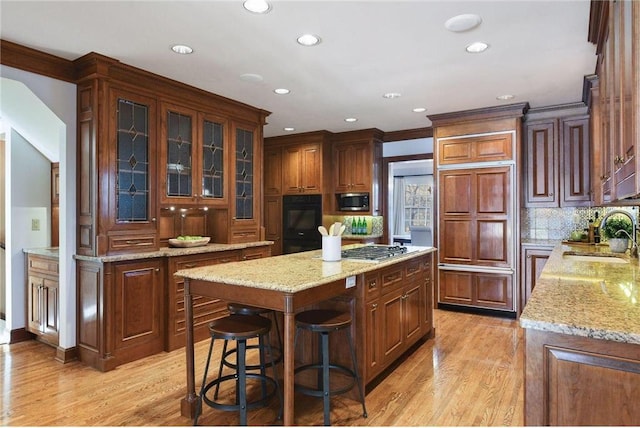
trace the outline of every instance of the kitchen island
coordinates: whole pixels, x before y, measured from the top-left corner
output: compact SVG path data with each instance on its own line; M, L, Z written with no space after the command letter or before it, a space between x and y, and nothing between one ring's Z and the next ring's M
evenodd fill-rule
M181 404L182 416L193 417L198 400L195 390L193 322L192 301L194 296L204 296L276 310L284 314L284 425L294 425L294 369L296 362L294 351L295 313L307 308L323 304L335 298L350 310L353 318L352 333L355 339L361 379L367 382L380 373L417 341L433 334L432 301L433 247L413 247L410 252L377 262L343 260L336 262L322 262L320 250L291 254L263 259L182 270L175 274L184 278L185 290L187 381L187 393Z
M638 260L625 255L614 256L607 246L594 246L558 244L554 249L520 318L520 324L525 330L525 425L640 425L640 420L640 328L640 268Z

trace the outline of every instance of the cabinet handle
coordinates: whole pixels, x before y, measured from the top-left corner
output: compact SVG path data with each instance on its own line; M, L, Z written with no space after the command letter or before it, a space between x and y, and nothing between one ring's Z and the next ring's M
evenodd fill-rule
M233 261L229 259L221 259L220 262L223 263L227 263Z
M378 307L378 305L379 304L375 303L373 304L372 305L373 310L374 309Z
M191 264L185 264L185 268L192 268L197 267L197 264L189 263Z
M368 287L369 289L376 288L377 284L377 281L375 280L373 280L369 282L369 286Z
M388 281L393 281L397 280L400 276L397 274L392 274L394 275L385 276L385 279Z
M152 217L154 218L151 218L151 222L156 222L156 220L157 222L156 217Z
M159 273L160 271L159 267L158 269L157 267L155 270L156 273Z

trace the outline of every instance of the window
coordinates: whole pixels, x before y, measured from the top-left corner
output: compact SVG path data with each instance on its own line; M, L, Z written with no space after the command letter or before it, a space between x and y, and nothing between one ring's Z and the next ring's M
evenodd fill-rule
M411 226L423 226L432 227L433 219L433 175L421 175L419 176L395 177L394 192L399 192L395 194L396 207L395 212L396 218L394 222L395 226L394 235L409 235Z

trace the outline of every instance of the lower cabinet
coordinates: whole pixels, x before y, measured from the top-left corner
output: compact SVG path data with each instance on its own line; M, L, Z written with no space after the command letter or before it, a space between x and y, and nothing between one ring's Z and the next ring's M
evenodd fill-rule
M27 275L28 279L27 302L27 330L36 335L38 339L54 346L59 345L59 264L57 258L31 254L27 254Z
M513 285L513 275L511 274L457 271L439 270L439 303L460 305L481 308L514 311Z
M640 407L637 400L640 395L640 345L561 334L525 328L525 426L640 426Z
M521 249L521 275L522 277L520 289L520 305L517 312L522 312L525 306L548 259L553 250L553 246L549 246L530 244L522 244Z
M104 262L99 258L78 258L77 263L78 327L78 354L81 361L101 371L109 371L122 364L164 351L170 351L185 346L184 283L173 276L177 270L270 256L270 246L249 246L244 248L186 255L162 256L153 258ZM194 333L196 341L208 338L208 322L227 314L226 303L219 300L201 298L194 301L195 326Z
M364 379L366 384L372 380L421 338L431 334L433 329L432 303L432 253L424 257L418 258L364 275L361 298L364 302L365 343L364 362Z

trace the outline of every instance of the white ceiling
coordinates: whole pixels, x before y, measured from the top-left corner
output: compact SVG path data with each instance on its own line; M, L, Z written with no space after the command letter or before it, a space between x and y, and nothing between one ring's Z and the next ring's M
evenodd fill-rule
M264 136L284 135L283 126L295 127L295 133L322 129L334 132L377 127L385 132L431 126L426 115L528 101L533 108L575 102L582 99L583 76L595 72L595 47L587 41L590 0L554 1L331 1L272 1L272 10L266 15L251 14L242 8L242 0L210 1L0 1L0 38L72 60L93 51L135 66L271 112ZM444 21L462 13L480 14L483 22L476 28L460 34L445 30ZM296 38L307 31L319 35L323 42L314 48L297 45ZM466 54L465 45L480 40L487 42L490 48L482 54ZM196 51L190 56L177 55L169 49L175 43L188 44ZM244 73L260 74L265 80L250 83L239 78ZM272 90L281 86L292 90L288 95L275 95ZM381 96L388 92L401 92L401 98L386 99ZM497 101L496 95L515 94L512 101ZM413 107L426 107L427 113L412 113ZM351 116L359 119L350 125L343 119Z

